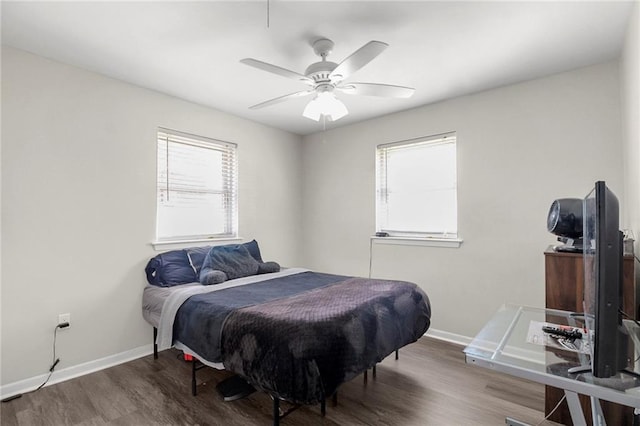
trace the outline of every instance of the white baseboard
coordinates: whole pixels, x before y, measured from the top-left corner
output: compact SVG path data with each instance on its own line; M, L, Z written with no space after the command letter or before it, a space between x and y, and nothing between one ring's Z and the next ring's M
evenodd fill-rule
M62 369L54 372L45 386L47 386L62 382L133 360L153 353L153 345L149 344L137 348L95 360ZM48 373L1 386L0 387L0 399L7 398L19 394L28 392L34 390L46 380Z
M465 346L469 345L473 339L469 337L440 330L430 328L425 334L425 336L441 340L460 345Z
M149 344L134 349L102 358L62 369L53 373L50 379L45 386L51 385L62 382L136 359L153 353L153 345ZM0 399L6 398L33 390L45 381L48 374L43 374L34 377L0 386ZM429 329L425 335L429 337L464 346L468 345L473 339L469 337L435 329Z

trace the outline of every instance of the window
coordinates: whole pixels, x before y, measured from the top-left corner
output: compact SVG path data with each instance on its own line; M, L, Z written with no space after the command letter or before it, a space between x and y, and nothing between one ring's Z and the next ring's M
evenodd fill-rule
M457 239L457 211L456 140L455 132L446 134L377 146L377 201L376 212L377 232L387 232L390 236L407 237L428 237Z
M159 129L157 139L157 207L156 238L158 242L167 241L183 241L212 238L233 238L237 236L237 191L236 152L237 146L233 144L165 129Z

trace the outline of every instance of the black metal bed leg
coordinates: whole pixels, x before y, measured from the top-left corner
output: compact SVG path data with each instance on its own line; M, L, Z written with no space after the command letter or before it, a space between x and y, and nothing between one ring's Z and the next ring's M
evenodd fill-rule
M273 402L273 426L279 426L280 415L279 411L279 399L276 397L272 396Z
M157 340L157 334L158 332L156 327L153 327L153 343L154 359L158 359L158 347L156 342Z
M326 414L326 400L324 397L321 402L321 408L320 406L321 411L321 415L324 417Z
M364 373L364 384L367 384L368 380L368 370L365 370Z
M395 353L395 360L398 360L399 358L399 350L396 350Z
M197 395L196 374L196 369L197 371L196 365L196 361L195 357L192 357L191 364L192 362L192 395L195 396Z
M375 380L376 377L376 366L375 364L372 368L372 375Z

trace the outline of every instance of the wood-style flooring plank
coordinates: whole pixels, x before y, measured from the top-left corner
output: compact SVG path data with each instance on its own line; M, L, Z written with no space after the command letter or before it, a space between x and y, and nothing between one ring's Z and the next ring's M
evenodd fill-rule
M281 421L282 426L395 425L409 426L438 425L501 425L507 415L533 425L543 421L544 386L470 365L465 364L461 346L425 337L419 341L400 350L400 360L390 356L377 366L377 376L374 380L370 373L367 384L360 375L339 388L336 408L328 399L326 417L321 416L319 406L303 406ZM181 360L176 349L161 352L158 361L149 356L52 386L0 405L0 422L3 426L64 425L100 426L105 425L271 425L272 398L263 393L256 393L240 401L224 402L215 389L216 384L231 375L227 372L206 368L198 371L198 396L191 396L191 365ZM544 421L543 426L555 423Z

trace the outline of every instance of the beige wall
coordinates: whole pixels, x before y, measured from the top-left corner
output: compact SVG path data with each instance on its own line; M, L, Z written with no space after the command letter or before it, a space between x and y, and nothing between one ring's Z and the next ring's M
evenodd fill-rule
M151 344L151 328L141 317L141 296L145 281L143 270L147 260L156 254L149 244L154 238L155 222L156 129L160 126L237 143L239 147L239 218L240 236L259 240L264 256L290 266L299 264L301 169L300 137L181 100L55 62L14 49L2 47L2 354L2 385L45 373L51 362L52 333L60 313L71 313L71 328L58 333L59 370Z
M544 227L548 208L554 198L585 195L595 180L603 178L622 199L625 222L640 240L640 147L638 125L638 9L637 4L619 70L616 63L609 63L431 105L334 130L302 138L217 111L8 48L2 49L2 212L1 279L2 385L45 373L51 358L51 335L59 313L72 313L72 328L59 334L58 351L63 369L150 344L150 327L141 319L140 308L144 264L155 253L148 243L154 238L155 196L155 132L158 125L239 143L240 231L244 239L257 238L266 257L288 265L308 266L322 271L367 276L369 263L369 237L374 231L374 152L377 144L454 130L458 133L459 230L464 242L460 249L377 245L373 246L372 276L412 280L426 289L433 303L433 329L445 337L463 341L474 335L502 302L542 306L544 295L543 250L555 240Z
M625 207L623 219L624 227L633 230L636 239L635 252L640 254L640 120L640 3L636 2L631 16L620 63L621 95L624 150L623 154L624 162Z
M465 243L458 249L429 247L373 245L372 276L415 281L427 291L433 306L433 328L445 336L462 341L474 335L500 305L506 302L537 306L544 306L544 275L543 250L556 239L546 231L546 217L552 200L563 197L584 197L597 180L605 180L616 193L623 193L621 130L617 63L607 63L456 99L313 135L304 138L303 159L305 173L303 207L304 265L315 269L344 274L367 275L369 262L369 237L375 230L374 152L377 144L452 131L457 131L459 232Z

